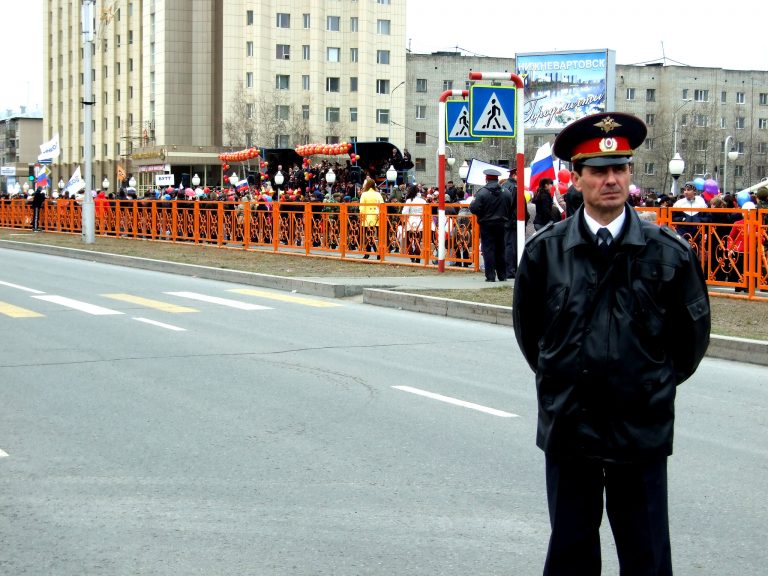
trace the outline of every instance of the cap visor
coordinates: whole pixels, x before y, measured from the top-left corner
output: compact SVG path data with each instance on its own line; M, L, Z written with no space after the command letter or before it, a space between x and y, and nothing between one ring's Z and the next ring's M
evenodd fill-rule
M600 157L593 157L575 162L586 166L601 167L615 165L624 165L632 163L632 157L624 156L604 156Z

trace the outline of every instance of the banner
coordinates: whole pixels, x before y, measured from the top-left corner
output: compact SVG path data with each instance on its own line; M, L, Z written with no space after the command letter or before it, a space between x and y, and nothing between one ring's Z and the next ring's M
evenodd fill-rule
M72 193L76 193L80 190L85 188L85 182L81 176L80 167L78 166L72 176L67 183L64 189L64 191Z
M484 186L486 183L484 172L484 170L492 168L497 170L500 172L499 181L504 180L509 178L509 169L476 159L471 159L466 181L469 184L480 186Z
M126 172L124 168L120 165L118 163L117 168L117 178L118 182L121 182L126 180Z
M41 154L37 157L39 162L49 162L60 155L59 133L54 135L53 139L40 145Z

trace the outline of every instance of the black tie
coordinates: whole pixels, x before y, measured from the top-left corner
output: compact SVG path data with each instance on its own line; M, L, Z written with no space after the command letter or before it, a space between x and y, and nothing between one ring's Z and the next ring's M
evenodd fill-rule
M601 254L604 258L608 258L611 248L613 238L610 232L606 227L602 227L596 232L598 247Z

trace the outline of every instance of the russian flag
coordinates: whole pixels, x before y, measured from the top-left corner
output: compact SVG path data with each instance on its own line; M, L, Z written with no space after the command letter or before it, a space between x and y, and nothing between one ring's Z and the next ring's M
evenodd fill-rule
M539 181L543 178L555 179L555 173L551 144L547 142L537 150L530 167L530 178L529 189L532 191L537 190Z
M36 180L36 187L49 187L49 181L47 173L45 170L41 170L39 174L37 175Z
M241 179L236 185L236 189L238 192L242 192L244 190L248 189L249 185L247 179Z

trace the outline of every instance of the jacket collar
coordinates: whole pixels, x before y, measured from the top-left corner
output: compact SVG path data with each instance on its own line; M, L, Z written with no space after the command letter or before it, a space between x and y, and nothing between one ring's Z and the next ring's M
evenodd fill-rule
M583 204L573 216L565 221L569 223L565 233L563 246L565 251L572 250L575 246L585 244L591 244L594 240L589 231L584 220L584 207ZM642 229L641 222L634 209L631 208L628 203L625 203L625 213L626 217L620 243L623 245L629 245L644 246L646 243L646 237Z

